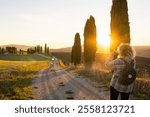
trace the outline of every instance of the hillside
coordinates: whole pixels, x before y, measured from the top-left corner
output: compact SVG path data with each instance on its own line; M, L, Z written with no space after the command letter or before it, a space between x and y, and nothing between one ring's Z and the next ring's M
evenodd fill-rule
M134 46L134 47L136 51L137 56L143 57L146 58L150 58L150 46ZM52 49L49 51L54 52L71 52L72 47L71 49L71 47L67 47L65 48L56 49ZM98 53L105 53L106 51L106 53L110 50L106 48L107 47L103 48L99 46L98 49Z
M8 44L10 45L0 45L0 47L4 48L9 46L12 47L16 47L18 50L21 49L25 51L29 48L33 47L35 46L22 45L12 44Z
M26 55L28 54L22 55L17 55L19 54L15 55L16 54L13 55L10 54L6 55L0 55L0 60L9 61L49 61L50 59L50 57L44 55L36 54L32 54Z
M54 49L50 49L51 52L71 52L72 48L73 47L67 47L65 48Z
M150 46L134 46L134 47L136 51L137 56L143 57L146 58L150 58ZM17 48L18 50L21 49L25 50L25 52L28 48L33 47L35 46L21 45L14 44L10 44L8 45L1 45L0 47L4 47L4 48L8 46L12 46ZM72 48L73 47L65 47L65 48L51 49L50 48L50 52L54 53L55 52L60 52L58 53L63 52L71 52ZM101 52L99 53L104 53L109 51L109 49L105 47L106 48L99 46L98 47L98 53ZM82 50L83 52L83 48L82 46Z
M145 57L146 58L150 58L150 46L134 46L134 47L136 51L137 56Z

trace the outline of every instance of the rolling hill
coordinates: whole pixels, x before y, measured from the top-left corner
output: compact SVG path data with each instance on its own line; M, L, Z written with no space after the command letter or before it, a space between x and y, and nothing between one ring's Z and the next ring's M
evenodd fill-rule
M136 51L137 56L148 58L150 58L150 46L134 46L134 47ZM67 47L65 48L56 49L52 49L49 51L54 52L71 52L72 47L71 49L71 47ZM110 51L108 50L110 49L98 47L98 52L103 53Z
M50 49L50 52L71 52L72 48L73 47L67 47L65 48L54 49Z
M136 51L137 56L148 58L150 58L150 46L134 46L134 47Z
M4 48L9 46L12 47L16 47L18 50L21 49L25 51L29 48L33 47L35 46L22 45L12 44L8 44L10 45L0 45L0 47Z
M150 46L134 46L134 47L136 51L137 56L148 58L150 58ZM14 44L10 44L8 45L4 45L0 46L0 47L4 47L11 46L15 47L19 50L20 49L22 49L26 51L28 48L33 47L35 46L21 45ZM52 53L56 52L60 52L58 53L63 52L71 52L72 48L73 47L65 47L65 48L51 49L50 48L50 52L54 52ZM109 49L105 48L98 47L98 52L103 53L108 52ZM103 49L105 50L102 50Z

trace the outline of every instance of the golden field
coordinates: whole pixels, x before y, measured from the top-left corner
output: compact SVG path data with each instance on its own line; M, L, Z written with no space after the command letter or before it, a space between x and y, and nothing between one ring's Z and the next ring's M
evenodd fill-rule
M29 99L33 99L32 94L32 89L31 84L32 78L36 77L36 74L42 69L46 67L48 67L49 61L44 59L45 60L36 61L36 58L34 62L32 58L32 60L33 61L16 61L0 60L0 99L22 99L20 100ZM26 55L27 58L31 58L33 57L29 55ZM11 57L14 57L15 55L14 56L12 55ZM23 57L22 59L25 57L21 56Z

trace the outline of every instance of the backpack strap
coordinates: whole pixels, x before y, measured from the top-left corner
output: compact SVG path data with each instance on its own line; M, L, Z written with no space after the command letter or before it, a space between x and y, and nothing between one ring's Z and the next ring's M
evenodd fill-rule
M133 66L134 68L134 60L132 59L130 63L125 60L124 58L120 58L123 62L124 60L124 62L127 68L127 66Z
M133 58L130 64L132 64L130 65L134 67L134 63L135 65Z
M124 58L120 58L125 64L127 66L129 64Z

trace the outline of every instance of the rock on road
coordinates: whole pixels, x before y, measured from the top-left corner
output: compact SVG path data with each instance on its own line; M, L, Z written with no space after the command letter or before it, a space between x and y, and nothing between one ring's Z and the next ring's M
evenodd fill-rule
M45 69L44 69L38 73L37 77L33 79L32 85L33 89L33 93L34 99L41 100L64 100L71 99L80 100L85 99L90 100L90 99L94 100L99 99L105 99L109 97L106 97L101 93L94 87L84 80L79 76L72 74L64 69L61 68L58 60L55 60L53 63L53 67L49 67Z

